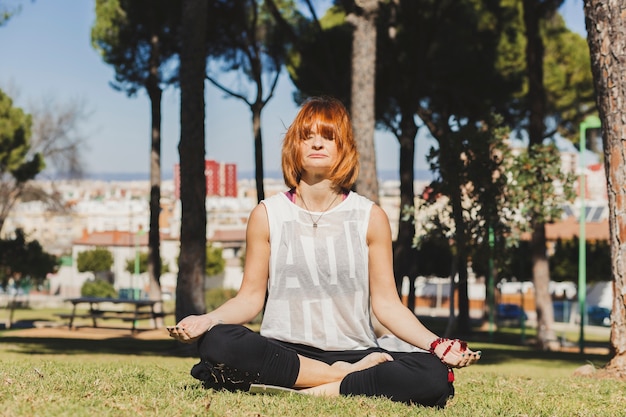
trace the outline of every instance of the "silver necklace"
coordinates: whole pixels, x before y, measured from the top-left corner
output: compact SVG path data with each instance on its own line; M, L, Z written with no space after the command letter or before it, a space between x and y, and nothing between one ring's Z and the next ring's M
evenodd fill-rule
M318 219L314 219L311 213L311 211L308 207L301 193L299 193L305 208L312 222L312 224L313 228L317 228L320 220L325 213L329 210L336 200L339 194L336 194L332 201L331 202L325 210L321 212L321 214L316 218Z

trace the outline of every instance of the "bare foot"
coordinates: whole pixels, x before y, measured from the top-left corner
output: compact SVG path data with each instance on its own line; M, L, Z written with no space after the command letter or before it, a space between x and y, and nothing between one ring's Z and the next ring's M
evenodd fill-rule
M354 372L370 368L381 363L394 360L389 354L380 352L375 352L368 355L356 363L350 363L343 361L337 361L330 366L344 375L344 376ZM341 380L333 382L299 390L298 392L305 394L321 396L335 396L339 395Z
M359 361L355 363L350 363L343 361L337 361L330 366L342 371L346 374L366 369L387 361L393 361L393 358L389 354L381 352L375 352L368 355Z

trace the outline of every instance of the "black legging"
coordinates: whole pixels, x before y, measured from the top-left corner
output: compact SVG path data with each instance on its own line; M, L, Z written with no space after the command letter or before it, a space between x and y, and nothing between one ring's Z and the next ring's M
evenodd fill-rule
M192 375L205 382L205 386L218 389L223 388L231 390L248 390L251 383L259 383L289 387L293 387L298 376L300 364L297 354L329 364L339 361L356 362L373 352L387 352L382 348L348 351L324 351L310 346L281 342L263 337L243 326L233 325L216 325L197 342L201 361L192 370ZM432 354L419 352L388 352L395 360L384 362L373 367L348 374L341 382L340 393L346 395L382 396L400 402L443 407L448 399L455 392L452 383L448 382L448 368Z

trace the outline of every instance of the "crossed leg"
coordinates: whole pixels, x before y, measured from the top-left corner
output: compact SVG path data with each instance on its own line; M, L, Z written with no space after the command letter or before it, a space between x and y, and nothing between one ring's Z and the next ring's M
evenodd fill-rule
M350 373L370 368L381 363L394 360L389 354L380 352L375 352L368 355L359 361L354 363L339 361L329 365L321 361L298 355L300 362L300 370L294 388L301 388L300 392L313 395L324 395L328 396L339 395L339 389L342 379Z

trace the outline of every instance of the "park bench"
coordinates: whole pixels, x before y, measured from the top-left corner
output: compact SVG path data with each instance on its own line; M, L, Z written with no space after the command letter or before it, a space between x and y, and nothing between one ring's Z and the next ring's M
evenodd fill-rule
M104 298L98 297L81 297L67 299L66 301L72 303L73 307L71 313L59 313L57 316L68 321L68 329L76 329L75 319L91 319L91 327L98 328L100 320L119 320L132 323L131 331L134 333L139 330L136 322L144 320L151 320L155 329L159 327L157 319L163 318L172 313L160 311L155 311L155 307L158 303L162 303L160 300ZM77 308L80 305L87 305L88 309L84 312L79 312ZM121 309L116 306L126 307Z

